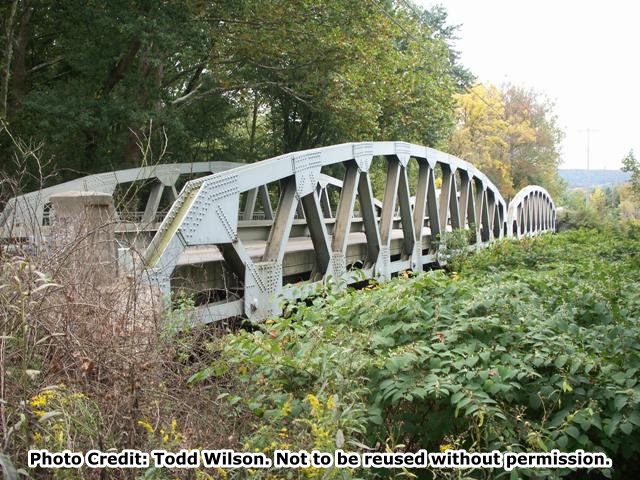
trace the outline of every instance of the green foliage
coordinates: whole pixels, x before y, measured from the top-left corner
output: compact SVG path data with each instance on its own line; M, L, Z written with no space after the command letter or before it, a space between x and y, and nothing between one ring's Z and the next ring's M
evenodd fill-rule
M636 199L640 198L640 164L635 157L633 150L630 150L628 154L622 159L623 166L622 170L631 173L631 177L630 181L631 189Z
M598 216L597 212L593 209L581 205L574 209L570 208L566 208L557 213L556 224L558 231L585 229L601 229L604 225L604 219Z
M626 214L620 190L612 187L598 187L590 191L577 189L565 192L558 203L563 206L557 210L557 218L556 223L559 231L584 228L601 230L616 228L622 218L634 216Z
M473 225L467 230L460 229L442 234L441 233L437 253L438 262L442 265L446 265L450 270L455 271L459 270L463 263L465 262L468 255L473 254L470 246L475 240L475 228Z
M0 3L0 17L7 20L7 35L0 40L12 45L0 61L0 97L7 97L6 110L0 101L0 117L7 122L15 136L41 145L39 157L54 160L40 170L37 165L29 165L29 174L56 174L51 184L87 173L137 166L143 159L139 150L140 137L147 136L156 150L160 150L165 136L169 139L164 162L223 160L250 161L290 151L348 141L395 138L431 145L443 142L454 126L454 93L471 79L451 47L456 29L446 24L446 13L440 6L428 11L403 1L367 2L360 0L301 1L277 0L266 2L253 0L205 2L164 1L63 2L52 9L46 1L17 1ZM15 149L5 133L0 138L0 154L9 159ZM14 174L16 169L8 162L2 169ZM24 188L32 188L40 179L32 179Z
M193 380L235 374L247 390L241 394L230 391L229 399L252 413L253 430L244 440L246 447L265 450L285 446L292 449L335 448L343 444L356 451L368 447L438 450L444 444L476 451L504 450L525 451L575 450L604 451L614 459L615 477L622 478L635 467L633 460L640 452L640 339L638 328L640 267L638 225L627 224L619 233L584 230L515 241L502 241L460 262L460 273L428 272L410 278L405 275L387 284L328 296L294 307L286 317L269 321L256 331L227 336L219 362ZM525 477L548 477L552 472L520 470ZM362 471L359 476L386 477L386 472ZM330 475L350 477L351 473L333 471ZM571 473L560 469L559 477Z

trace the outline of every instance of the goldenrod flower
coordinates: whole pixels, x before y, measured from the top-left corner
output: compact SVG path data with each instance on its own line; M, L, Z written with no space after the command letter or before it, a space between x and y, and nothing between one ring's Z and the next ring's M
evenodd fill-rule
M328 399L326 405L328 410L333 410L335 407L335 400L333 395L330 395Z
M31 399L30 404L33 407L40 407L45 405L46 404L46 400L44 397L40 396L36 396Z
M317 397L316 396L312 394L308 394L306 398L310 405L311 406L312 414L313 415L317 417L320 414L321 410L321 404Z
M51 390L46 390L31 398L30 403L31 407L42 407L46 405L51 399L55 394L55 392Z
M154 430L151 424L146 421L142 420L138 420L137 423L140 426L149 433L154 433Z

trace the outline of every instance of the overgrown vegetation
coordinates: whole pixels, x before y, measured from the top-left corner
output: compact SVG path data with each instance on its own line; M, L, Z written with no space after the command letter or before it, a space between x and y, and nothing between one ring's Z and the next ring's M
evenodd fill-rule
M640 440L640 345L637 319L640 312L640 227L632 223L605 231L581 230L518 241L502 241L475 254L449 258L449 269L418 274L404 273L387 285L372 284L362 290L328 293L287 307L285 316L239 331L186 327L184 312L192 308L189 299L177 299L178 311L162 321L137 285L101 288L77 272L39 258L3 257L0 295L3 331L0 339L2 404L3 466L24 468L27 448L74 449L230 448L270 452L275 449L364 450L442 450L446 449L535 451L566 450L604 451L614 459L614 471L592 472L589 478L626 478L638 459ZM391 471L307 470L286 471L109 471L109 477L169 479L191 474L199 478L233 477L296 478L389 478ZM466 471L419 473L443 478L503 478L505 472ZM510 478L572 476L571 471L515 471ZM49 471L53 478L90 478L99 471ZM461 250L452 238L448 251ZM394 472L408 477L415 472Z
M407 274L387 284L315 299L311 304L292 305L285 317L269 321L255 332L242 331L226 338L220 359L191 379L191 384L215 383L231 375L248 388L248 395L230 390L226 398L238 415L251 411L252 432L243 439L244 449L353 449L446 449L535 451L566 450L604 451L614 459L614 470L590 475L624 478L634 470L640 451L640 348L638 320L640 301L637 288L640 277L640 231L637 225L628 225L617 232L577 231L516 242L504 241L465 259L459 272L432 271L410 278ZM328 474L332 478L389 477L389 471L335 472ZM509 478L571 476L571 471L518 471ZM487 478L487 472L460 471L438 474L454 478ZM301 472L299 476L314 476L317 472ZM495 472L490 477L501 478L507 474ZM270 477L270 471L251 475Z
M86 451L95 447L100 450L135 448L149 451L156 448L177 449L181 446L215 445L233 447L246 425L240 417L225 416L226 406L210 386L203 384L187 386L186 379L213 361L211 342L225 332L228 326L186 329L185 312L192 308L189 300L177 299L178 308L168 316L160 316L154 295L143 286L124 278L106 283L95 276L90 264L83 269L61 252L43 249L35 255L12 256L0 251L0 451L0 462L7 480L19 478L132 478L140 473L123 470L103 472L57 470L46 472L26 468L26 451L32 449ZM152 479L156 475L152 470L141 473ZM218 388L229 388L230 378ZM83 247L73 244L74 255Z
M562 230L585 228L604 230L617 227L618 223L640 218L640 204L638 203L640 190L640 166L632 150L622 159L623 171L631 173L631 177L628 182L618 185L598 186L594 188L576 188L564 191L561 196L556 197L556 206L561 206L557 216L557 229Z

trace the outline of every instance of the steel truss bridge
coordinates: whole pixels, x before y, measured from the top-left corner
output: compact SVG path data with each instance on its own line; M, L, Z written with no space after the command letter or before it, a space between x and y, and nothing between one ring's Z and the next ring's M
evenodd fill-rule
M545 188L528 185L507 204L494 184L470 163L438 150L404 142L364 142L343 144L292 153L250 164L223 162L163 165L90 176L9 200L0 220L4 236L16 236L6 230L10 221L24 229L28 211L41 229L46 229L44 206L52 193L70 190L95 190L112 194L118 183L150 178L154 182L143 212L117 231L120 243L142 249L143 280L158 286L166 298L178 289L198 292L195 320L207 322L244 315L255 322L280 313L282 300L298 298L320 286L338 288L372 279L385 282L397 272L441 265L448 238L462 229L472 248L481 248L498 238L531 236L555 230L555 205ZM173 193L172 206L160 224L154 222L164 188ZM178 195L174 187L180 174L198 172L211 174L187 182ZM379 199L373 194L376 181L379 185Z

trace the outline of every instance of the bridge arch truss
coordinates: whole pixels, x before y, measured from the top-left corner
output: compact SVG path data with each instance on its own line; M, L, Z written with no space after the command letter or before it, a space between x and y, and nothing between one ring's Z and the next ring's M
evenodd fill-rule
M374 278L383 281L402 270L416 270L439 262L438 252L449 231L466 230L473 245L479 247L508 234L507 205L497 188L485 175L466 161L431 148L404 142L364 142L343 144L287 154L193 180L187 183L174 203L144 255L145 271L167 296L171 291L172 276L177 267L214 258L200 253L217 248L219 261L239 279L237 298L212 301L197 308L200 320L204 322L243 314L253 320L261 320L280 311L279 299L299 295L301 283L294 281L293 254L305 256L308 267L304 283L306 287L330 281L337 286ZM247 234L247 219L241 215L241 205L253 207L259 192L269 196L268 186L276 184L278 192L273 218L262 225L264 232L259 240ZM326 171L344 173L341 181L330 180L338 193L334 211L328 197ZM381 202L375 199L372 184L372 173L385 176Z
M118 186L127 183L147 180L152 182L150 193L143 212L139 212L139 223L152 223L156 216L162 195L167 190L174 201L177 197L176 184L181 175L212 174L238 167L242 163L222 162L200 162L153 165L90 175L18 196L9 199L0 215L0 227L4 237L17 236L21 233L27 236L33 236L39 232L42 226L47 226L47 215L46 208L52 195L72 191L90 191L113 194Z
M519 191L509 203L507 219L508 236L518 238L536 235L547 232L555 231L556 216L555 205L548 191L542 187L534 185L528 186Z

